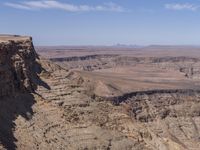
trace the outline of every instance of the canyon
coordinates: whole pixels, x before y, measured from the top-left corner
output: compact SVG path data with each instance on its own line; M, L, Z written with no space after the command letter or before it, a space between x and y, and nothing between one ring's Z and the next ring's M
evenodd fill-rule
M18 149L22 150L33 149L42 149L93 150L97 149L102 150L138 150L142 149L151 150L176 150L198 150L200 147L200 89L200 49L196 47L168 47L152 46L145 48L133 48L93 47L38 47L34 48L31 37L23 36L0 35L0 42L0 149Z

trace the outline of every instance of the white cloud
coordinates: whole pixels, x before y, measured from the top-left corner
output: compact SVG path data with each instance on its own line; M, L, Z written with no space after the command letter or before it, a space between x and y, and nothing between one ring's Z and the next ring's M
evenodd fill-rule
M5 3L6 6L12 7L17 9L21 9L30 10L30 8L24 5L11 3Z
M165 8L167 9L174 10L187 10L194 11L198 9L200 7L198 5L187 3L182 3L184 4L178 3L175 3L171 4L165 4Z
M27 1L16 3L12 3L6 2L5 4L6 6L18 9L32 10L43 9L55 9L64 10L70 12L81 12L98 11L106 11L119 12L123 12L125 11L124 8L116 4L111 2L109 3L105 3L102 5L93 6L89 5L76 5L67 3L63 3L56 0L40 0L38 1Z

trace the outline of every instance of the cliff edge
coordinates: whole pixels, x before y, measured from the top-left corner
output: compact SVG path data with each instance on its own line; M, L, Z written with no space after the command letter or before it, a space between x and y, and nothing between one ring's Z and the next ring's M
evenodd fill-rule
M15 121L17 117L21 116L27 120L31 119L33 112L32 107L35 102L34 96L31 94L37 89L37 85L46 85L40 79L38 75L42 70L41 65L37 61L38 56L37 55L34 48L31 37L27 37L6 35L0 35L0 149L16 149L15 142L18 140L14 136L13 132L16 126Z
M200 148L200 90L194 90L185 89L142 91L127 93L121 96L107 97L98 96L95 92L95 86L100 86L107 88L107 86L100 82L95 83L92 79L93 75L88 77L82 74L64 69L48 60L40 59L34 49L31 37L1 35L0 38L0 149L4 149L13 150L18 149L22 150L33 149L43 149L92 150L96 149L105 150L120 150L124 149L129 150L152 150L156 149L163 150L169 150L173 149L182 150L186 149L197 150Z
M9 36L0 36L0 89L0 97L8 96L12 95L16 92L27 92L25 91L33 92L36 87L36 84L34 80L37 78L36 72L40 70L39 66L36 62L37 55L34 49L31 37Z

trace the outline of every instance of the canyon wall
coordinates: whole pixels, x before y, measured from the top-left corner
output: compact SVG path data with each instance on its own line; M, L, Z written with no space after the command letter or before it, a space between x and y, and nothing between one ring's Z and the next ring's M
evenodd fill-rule
M16 37L10 38L12 40L5 40L5 38L4 37L0 37L4 41L0 41L0 97L8 96L12 95L16 92L27 92L25 91L33 92L36 87L34 81L36 77L36 72L38 71L39 67L36 62L37 55L34 49L31 37L25 37L27 38L21 40L21 37Z

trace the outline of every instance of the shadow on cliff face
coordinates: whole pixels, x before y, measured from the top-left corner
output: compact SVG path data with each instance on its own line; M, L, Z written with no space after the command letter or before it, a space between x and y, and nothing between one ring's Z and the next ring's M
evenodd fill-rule
M37 86L41 86L49 90L51 89L49 85L47 83L40 79L40 78L41 77L37 76L43 72L48 72L45 70L46 69L42 67L40 63L35 62L34 67L30 69L32 69L33 76L32 74L32 81L35 85L32 90L33 93L37 88ZM37 58L38 59L40 59L38 55Z
M21 85L20 86L21 88L26 90L20 91L22 90L20 90L16 92L12 95L8 95L3 97L0 97L0 144L6 149L10 150L14 150L17 148L16 144L17 140L14 136L14 131L16 126L15 121L16 120L18 116L20 116L27 120L31 119L33 115L33 112L32 107L36 101L32 93L34 93L38 86L42 86L48 89L50 89L50 88L47 83L46 83L39 78L38 74L39 74L44 70L39 63L35 63L33 68L31 68L32 73L31 78L31 88L27 89Z
M14 122L19 115L20 115L26 119L27 120L31 119L31 118L33 114L32 105L36 102L31 94L20 94L13 98L5 98L1 99L0 104L0 141L1 143L4 147L5 148L9 150L15 150L16 148L15 142L17 142L17 139L14 137L13 132L16 126Z

